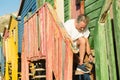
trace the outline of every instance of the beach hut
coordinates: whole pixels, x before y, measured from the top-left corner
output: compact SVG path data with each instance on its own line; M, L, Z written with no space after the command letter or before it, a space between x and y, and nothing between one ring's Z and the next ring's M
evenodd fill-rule
M2 34L0 37L0 70L1 80L4 76L4 61L5 63L4 58L3 52L2 41Z
M4 48L5 62L6 60L5 65L5 79L7 80L11 79L12 80L18 80L18 29L17 18L13 15L11 15L10 18L9 24L7 28L4 29L3 39L3 43L4 45L3 46Z
M62 5L59 4L60 0L42 0L32 1L22 0L20 9L18 15L20 17L21 21L19 21L19 34L19 53L23 53L22 54L23 65L26 65L26 71L23 66L23 71L23 75L22 73L23 79L28 79L32 77L33 79L33 75L34 74L29 74L29 68L31 72L32 73L35 71L34 66L40 66L39 64L43 64L47 66L43 68L46 69L46 79L49 80L53 79L53 78L57 79L68 80L72 80L73 75L74 77L73 70L73 54L71 54L71 49L67 46L69 50L68 49L68 53L67 52L65 57L59 54L60 58L58 60L58 54L55 55L57 56L51 57L52 51L48 56L47 50L48 46L50 46L49 42L47 45L47 38L44 36L50 36L48 33L47 35L47 28L49 30L50 29L45 27L47 26L47 27L52 23L59 23L60 25L56 27L61 27L62 23L71 18L75 18L80 14L86 14L90 19L90 23L89 21L88 28L89 28L91 33L89 39L90 44L91 48L94 52L95 60L94 66L95 65L94 71L95 70L94 75L95 73L93 80L95 79L100 80L107 80L112 79L110 80L115 80L119 79L119 72L120 74L119 67L119 35L118 37L119 29L119 24L118 26L119 21L118 16L119 18L119 1L117 0L67 0L61 1ZM62 31L56 30L55 31L59 33L57 34L62 34L65 36ZM61 63L57 64L56 63L60 61L61 61L62 64L60 68L57 66ZM53 15L49 18L48 14L49 11ZM46 24L48 20L54 20L50 23ZM68 42L69 44L63 42L64 45L70 45L69 40ZM46 2L50 3L51 7L47 4L43 4ZM40 70L36 69L37 74L39 74ZM43 60L40 60L44 58L43 63L39 62L41 61ZM35 77L34 75L34 78L40 78L40 76ZM61 36L57 36L59 40ZM48 65L51 69L51 70L48 69ZM52 61L56 64L50 65L53 63ZM52 32L51 35L51 37L53 37ZM64 69L63 66L64 66L66 67ZM62 73L61 71L60 73L61 69L62 68ZM83 74L79 74L77 75L81 75ZM54 50L58 51L57 49ZM46 17L47 15L48 19ZM54 65L54 69L51 68L53 68ZM51 45L52 47L52 42ZM48 12L47 11L48 8Z

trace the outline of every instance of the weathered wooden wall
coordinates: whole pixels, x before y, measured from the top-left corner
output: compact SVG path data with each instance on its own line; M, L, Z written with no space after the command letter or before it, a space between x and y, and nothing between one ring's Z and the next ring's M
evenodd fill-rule
M1 79L4 75L4 66L5 68L4 63L4 58L2 45L2 40L1 38L0 45L0 65L1 71L0 69L1 73Z
M115 37L116 48L112 45L115 45L113 42L113 32L110 28L114 26L112 25L111 24L111 19L108 12L109 10L109 2L113 1L111 0L85 0L85 14L90 17L90 21L88 25L89 28L91 33L89 39L91 47L95 52L95 61L96 75L96 79L101 80L110 80L108 79L116 80L116 70L114 69L118 69L118 77L120 72L119 67L119 63L115 63L115 53L114 49L116 49L117 53L117 61L119 62L119 34L118 36L119 30L119 24L118 26L119 20L118 21L119 13L119 7L118 3L120 3L116 0L114 0L114 14L118 13L116 14L118 15L114 15L115 27ZM55 76L60 76L58 72L60 71L57 70L61 70L61 68L58 69L57 61L58 62L62 60L62 57L55 61L56 66L54 65L52 61L53 61L57 58L58 58L59 52L55 54L55 56L51 55L55 52L51 47L52 46L53 48L56 47L51 44L53 44L59 47L59 46L61 42L59 44L59 39L62 40L62 39L59 33L56 32L57 36L58 37L54 39L57 42L55 43L54 43L53 38L49 37L49 36L53 36L51 35L55 34L50 31L54 31L54 26L55 24L53 20L50 16L47 15L50 13L43 13L47 10L42 8L40 9L42 10L37 11L30 19L25 22L25 28L24 33L26 37L24 37L23 41L27 51L25 52L23 48L23 53L25 53L27 58L25 59L30 60L35 60L39 59L44 56L48 60L50 60L46 62L48 68L49 65L51 69L53 66L56 69L53 69L54 73ZM64 16L63 13L60 19L62 20L62 23L70 18L75 18L78 14L82 13L79 11L79 7L80 7L79 5L77 10L76 8L76 4L77 6L76 0L64 0L62 4L63 5L64 3L64 9L62 6L62 10L61 13L65 12L64 13ZM71 69L72 61L72 55L65 57L65 62L61 64L63 65L67 65L67 68L65 72L65 74L68 76L63 76L62 72L60 72L61 73L65 80L71 77L71 70L68 70L67 72L67 69ZM57 3L60 1L54 0L38 0L38 2L39 2L37 6L42 7L43 3L45 2L49 2L54 8L58 8L56 10L60 18L59 10L61 9L58 9L59 4ZM52 78L52 69L50 70L47 68L48 74L47 72L47 77L49 77L49 80L53 79ZM19 25L23 26L25 16L26 15L22 16L22 24ZM108 9L105 16L103 17L101 17L104 12L108 7ZM47 20L45 16L46 16L49 18L49 22L45 21ZM103 22L102 22L98 20L102 18L104 19ZM49 56L47 55L48 53L48 51L50 51ZM116 68L115 64L117 64L117 67L119 68ZM33 13L35 11L35 7L34 6L34 10ZM20 15L24 13L22 11ZM51 40L51 43L49 43L49 40ZM54 3L54 1L58 2L56 3ZM49 27L47 24L47 23L50 25ZM68 59L69 57L69 60L66 60L66 58ZM68 62L70 63L66 64L64 64ZM29 12L25 13L27 15L28 13ZM51 27L52 25L52 29L50 29ZM62 67L62 69L63 71L64 69ZM70 71L70 75L68 72ZM47 38L46 35L48 35L48 36ZM63 44L65 44L64 41ZM25 5L24 8L25 10ZM29 43L32 42L34 43ZM57 47L56 50L57 52ZM69 48L68 51L69 53ZM58 77L56 78L59 79ZM102 12L101 10L102 8ZM107 15L107 19L106 17ZM47 29L46 27L47 25ZM27 41L28 39L28 43ZM51 65L50 63L51 61Z
M9 25L9 29L8 27L9 31L9 35L8 39L10 39L10 50L9 54L12 54L8 57L11 59L12 69L12 80L18 80L18 21L17 21L15 16L11 15Z
M114 23L114 27L115 41L116 55L116 62L117 70L118 80L120 80L120 34L119 36L120 32L120 0L114 0L113 3L113 14L114 18L113 19Z
M98 43L96 44L95 44L95 48L96 54L95 52L96 60L95 58L96 64L95 62L96 68L96 76L97 80L110 80L108 79L113 80L117 80L116 73L115 57L114 48L112 29L111 20L109 13L106 15L108 15L106 20L105 23L99 23L98 25L98 29L95 29L98 31L95 31L96 36L95 43Z
M72 78L72 61L73 56L72 52L70 48L70 45L69 40L65 39L64 30L62 23L57 17L56 14L51 6L47 4L43 4L45 5L43 6L30 17L24 24L24 32L23 39L22 61L22 79L26 79L27 80L29 79L28 75L29 71L28 64L29 66L29 61L33 61L42 59L44 56L46 60L46 79L48 80L52 80L53 78L53 73L54 75L56 80L71 80ZM26 66L26 68L23 67ZM66 48L61 48L64 47Z
M18 40L19 38L18 42L19 46L18 47L18 52L21 53L22 47L22 40L24 28L24 21L30 17L36 10L37 9L36 0L22 0L22 1L19 11L18 16L20 16L20 20L22 21L19 21L18 28Z
M6 63L5 61L5 68L6 66L5 71L5 78L6 80L10 79L14 80L18 80L18 25L17 27L18 23L15 17L11 16L10 17L10 21L7 29L6 27L5 29L3 37L4 42L3 40L3 42L4 46L3 44L4 49L5 59Z

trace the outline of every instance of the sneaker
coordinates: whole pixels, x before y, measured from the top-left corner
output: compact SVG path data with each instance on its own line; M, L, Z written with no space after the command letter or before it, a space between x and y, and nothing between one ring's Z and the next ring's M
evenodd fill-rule
M85 73L90 73L90 72L83 63L82 65L78 65L77 68L77 70L82 72Z
M87 62L83 64L85 65L85 66L90 72L93 68L93 63L91 62Z

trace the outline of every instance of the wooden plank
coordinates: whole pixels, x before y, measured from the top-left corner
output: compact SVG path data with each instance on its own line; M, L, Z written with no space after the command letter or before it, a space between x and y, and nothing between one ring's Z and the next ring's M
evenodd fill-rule
M91 19L88 25L89 28L97 26L96 25L97 20L98 22L98 18L96 18L92 20Z
M61 63L62 67L62 71L61 76L62 79L60 80L64 80L64 71L65 59L65 52L66 54L65 49L65 45L66 45L63 39L62 41L62 46L61 44L62 48L62 57L61 55L62 59L62 65Z
M5 61L4 57L3 52L2 48L3 50L2 45L0 45L0 62L1 72L1 76L4 76L4 69L5 71L4 66L5 68L4 59Z
M90 48L93 49L94 49L94 37L92 36L89 37Z
M33 79L43 78L47 78L46 77L45 75L41 75L39 76L34 76Z
M60 34L59 39L59 51L58 58L59 56L58 61L58 80L63 80L64 76L62 73L63 73L62 69L64 64L62 63L65 63L61 61L64 61L64 55L62 55L66 53L63 53L63 44L62 46L63 42L63 38L60 33L59 36ZM65 52L65 49L64 50Z
M66 51L65 58L64 71L65 69L64 74L64 80L72 80L72 71L73 67L72 69L73 61L73 54L70 47L70 43L68 39L66 41Z
M107 19L105 25L106 37L106 41L107 45L106 43L107 49L108 65L109 75L109 79L112 80L117 80L116 75L116 67L115 63L116 65L115 61L114 48L113 38L113 34L111 33L113 33L112 28L110 15L110 11L107 15Z
M84 14L84 13L85 9L84 11L85 7L84 9L85 5L85 0L82 0L80 3L80 14Z
M46 2L50 3L53 7L54 5L54 0L46 0Z
M52 25L50 28L51 22L48 9L46 9L46 18L47 20L46 21L48 25L46 25L46 34L47 36L45 45L46 43L47 45L47 49L45 50L47 50L46 54L47 52L46 57L46 73L47 71L46 76L46 80L53 80L53 66L52 68L53 64L52 61L53 51L53 47L51 47L53 44L53 38L50 36L52 36L52 32L50 31L53 31L52 28L53 30ZM44 33L44 35L45 35L45 34ZM50 41L51 41L51 42L50 43Z
M94 36L94 26L93 28L89 28L90 32L90 36Z
M39 68L35 69L35 71L44 71L46 70L42 68Z
M70 17L70 0L64 0L64 19L65 21L69 19Z
M101 0L97 0L97 1L86 7L84 8L86 9L85 13L87 14L92 12L100 8L102 8L103 2L105 1Z
M90 5L96 2L98 0L85 0L85 7Z
M95 70L96 68L96 79L99 80L109 80L108 71L107 72L108 68L107 62L108 64L107 60L106 45L106 41L104 28L104 24L99 23L98 26L97 28L96 26L95 33L95 48L94 46L95 50L95 63L96 61L95 65L96 64L95 68L96 66Z
M113 13L114 19L113 17L114 21L114 27L113 27L115 35L115 40L116 54L116 58L117 72L118 80L120 80L120 34L119 36L120 30L120 4L119 0L114 0L113 3Z
M91 13L87 14L88 17L89 15L90 20L94 19L98 17L99 17L99 16L101 9L98 9L96 10ZM94 15L93 16L93 14L94 14Z

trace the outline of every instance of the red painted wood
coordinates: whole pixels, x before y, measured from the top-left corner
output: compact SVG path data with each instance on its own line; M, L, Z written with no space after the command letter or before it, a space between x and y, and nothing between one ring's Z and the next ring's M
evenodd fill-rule
M28 79L28 66L29 62L27 61L32 61L42 59L40 58L46 57L46 80L53 80L53 73L54 75L56 80L72 80L72 75L73 55L70 47L70 43L68 39L66 39L64 34L63 34L61 30L62 30L60 25L58 25L62 23L58 22L60 20L57 20L57 16L53 15L49 8L47 4L46 4L43 6L33 15L24 23L24 33L23 38L22 57L22 61L24 61L22 67L23 68L24 68L23 66L26 66L26 69L22 69L22 75L26 75L24 76L21 77L24 78L27 80L30 80ZM38 31L36 19L37 19L37 14L39 17L39 28L40 46L40 50L38 50ZM66 50L65 54L64 52L65 57L65 61L63 57L63 52L62 50ZM64 49L63 48L63 42L67 45L64 45Z
M66 40L66 49L65 62L64 71L65 69L64 73L65 75L64 76L64 80L72 80L72 72L73 58L73 54L70 48L70 44L69 40Z
M80 1L81 0L75 1L77 0L71 0L71 18L77 18L78 15L83 14L84 14L84 0Z
M22 68L21 71L22 69L21 74L21 80L29 80L29 69L27 57L26 55L27 51L25 47L26 47L25 40L26 42L25 37L25 35L23 35L22 47L22 51L21 62L22 66L20 67ZM24 29L24 34L26 34L26 31ZM26 27L25 26L25 28L26 28Z
M37 21L36 23L37 18L37 14L35 14L33 18L34 24L33 30L34 38L34 57L39 58L38 55L39 57L38 52L38 39L37 26Z
M46 22L47 26L46 25L47 29L46 32L47 30L47 53L46 58L47 56L46 60L47 64L46 62L46 71L47 73L46 74L47 78L45 79L49 80L53 80L52 76L52 72L54 72L53 68L56 69L53 67L55 64L56 63L52 63L53 51L53 44L52 43L54 42L52 38L52 34L51 31L52 29L50 17L47 9L46 10L46 18L47 18Z
M6 41L9 36L9 32L7 28L4 28L3 37L3 41ZM3 46L4 44L3 49L3 53L6 58L6 52L7 50L5 46L5 42L3 42Z
M46 55L46 44L47 46L46 41L46 29L45 25L46 27L45 18L45 14L44 10L45 12L44 6L39 12L40 17L39 18L40 23L39 30L40 28L40 33L41 41L40 39L41 45L41 55L44 56ZM44 34L44 35L43 36L43 34Z
M84 10L85 2L86 1L82 0L80 4L80 8L81 6L80 10L80 14L84 14Z

